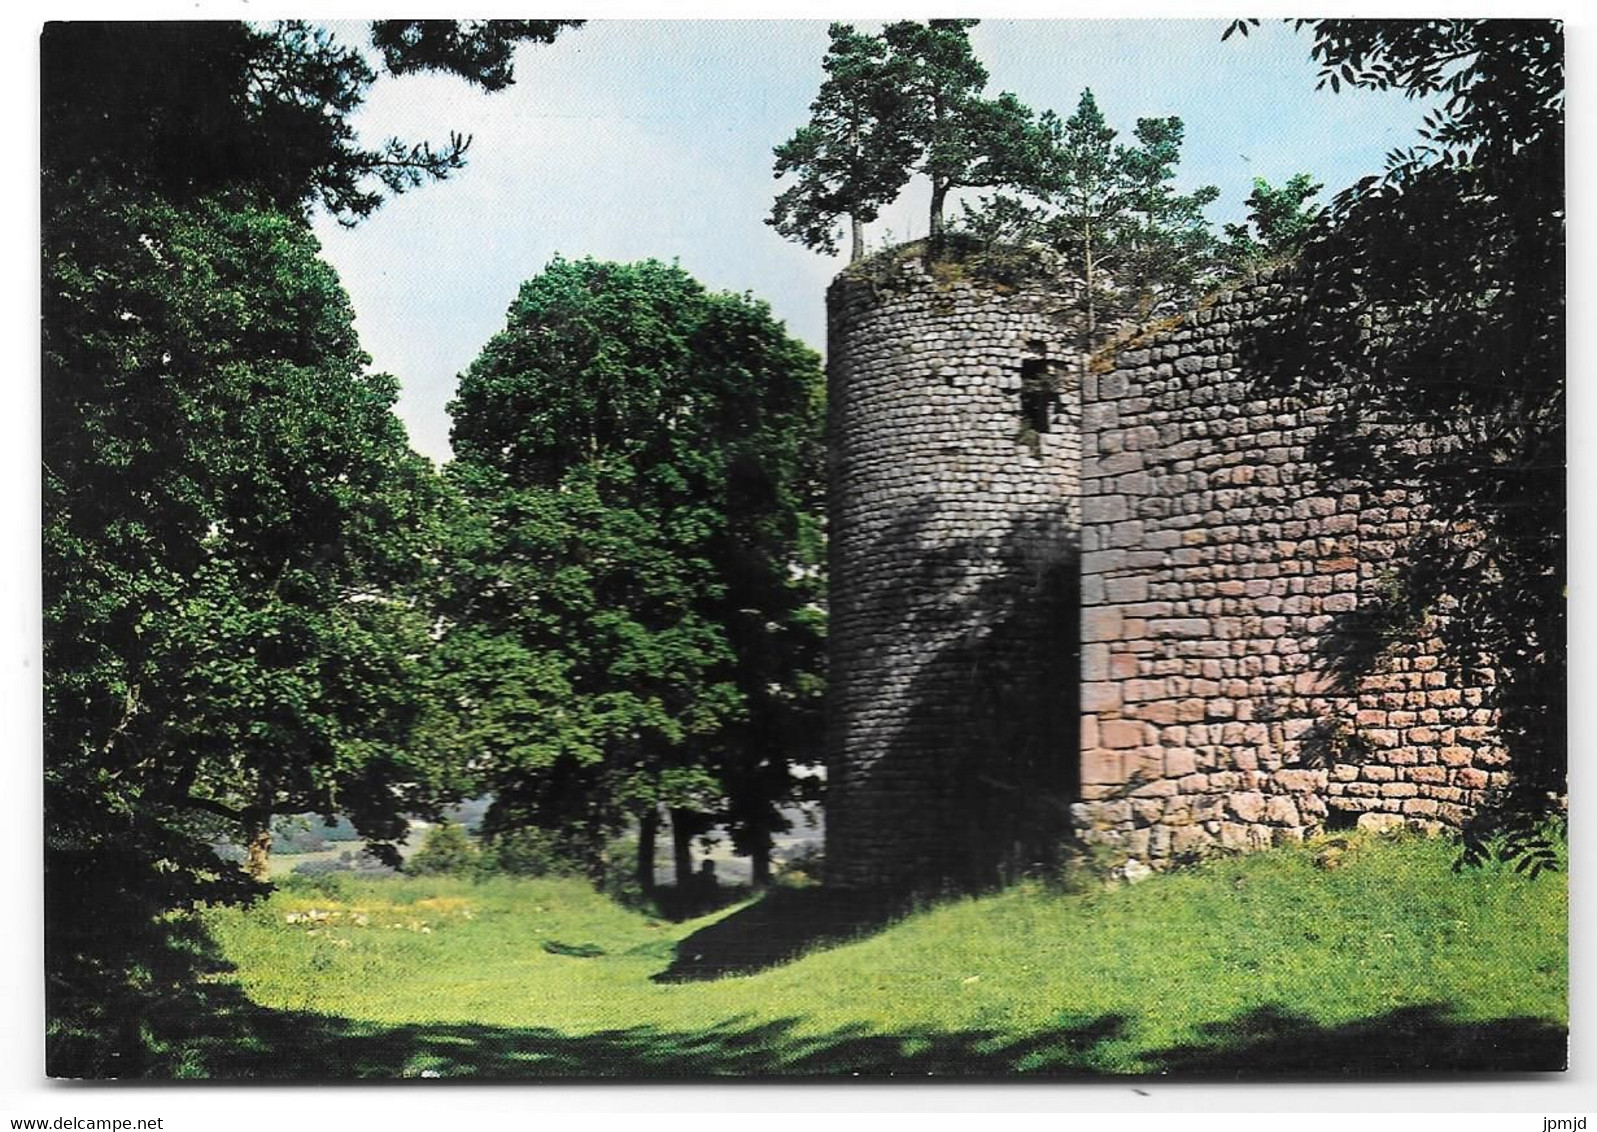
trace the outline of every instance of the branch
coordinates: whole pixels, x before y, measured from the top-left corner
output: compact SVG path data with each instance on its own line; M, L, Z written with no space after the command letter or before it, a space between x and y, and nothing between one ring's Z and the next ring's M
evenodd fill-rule
M243 822L245 815L244 811L211 799L187 795L173 800L177 804L215 814L236 822Z

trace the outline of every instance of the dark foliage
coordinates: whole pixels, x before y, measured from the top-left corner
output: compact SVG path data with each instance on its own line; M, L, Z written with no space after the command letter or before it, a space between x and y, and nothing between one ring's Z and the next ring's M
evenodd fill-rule
M361 144L349 119L377 77L357 49L340 44L327 32L300 21L283 21L266 30L228 21L101 22L48 23L41 41L41 116L46 176L116 185L181 201L225 189L257 192L279 209L294 212L314 201L348 222L370 214L384 198L461 168L469 139L453 134L442 146L391 138L372 149ZM372 33L390 74L441 69L492 91L512 82L511 51L519 41L547 42L575 21L387 21L375 22Z
M373 45L382 55L387 70L395 76L424 71L444 72L463 78L490 92L501 91L514 83L512 60L515 47L522 42L551 44L562 29L580 26L583 20L375 20L370 31Z

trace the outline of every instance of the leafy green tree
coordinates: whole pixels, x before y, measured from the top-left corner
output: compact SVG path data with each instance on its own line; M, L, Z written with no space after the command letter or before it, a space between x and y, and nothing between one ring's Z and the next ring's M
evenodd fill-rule
M1256 178L1247 201L1247 219L1243 224L1225 224L1226 242L1222 250L1222 258L1232 266L1243 268L1254 267L1292 253L1308 239L1314 225L1324 214L1324 209L1307 203L1323 189L1323 184L1314 183L1306 172L1293 175L1281 188L1272 187L1264 178Z
M93 219L54 214L47 223L44 393L47 779L62 846L93 847L111 828L156 826L175 836L196 813L219 819L252 848L252 874L261 877L272 814L343 809L378 840L402 834L394 811L432 777L406 750L417 651L427 629L405 596L420 574L421 523L431 472L409 449L391 410L393 379L365 374L347 301L302 221L240 203L202 201L181 210L165 204L102 205ZM101 849L138 855L117 833ZM53 228L70 218L73 241Z
M497 791L490 832L529 823L585 835L592 869L603 869L602 845L629 815L643 823L638 868L652 876L654 822L660 806L670 811L679 851L724 809L730 782L747 783L770 804L792 791L787 759L807 752L794 741L751 751L743 736L770 730L778 709L814 695L812 665L818 663L818 525L820 375L815 355L786 335L764 305L742 296L709 294L680 269L653 262L625 265L557 260L522 288L505 326L463 376L455 403L451 476L464 500L452 544L447 628L441 644L462 758L488 769L482 786ZM740 773L746 761L763 757L780 768L765 779ZM738 820L752 823L759 807L744 802Z
M1562 26L1549 20L1304 20L1326 86L1403 91L1413 98L1436 98L1419 145L1390 155L1386 175L1367 177L1335 197L1328 223L1315 228L1295 262L1303 299L1298 313L1261 342L1259 364L1287 386L1337 384L1349 393L1330 451L1356 479L1414 486L1429 508L1430 535L1406 556L1401 616L1434 609L1459 656L1479 660L1495 672L1500 728L1512 755L1515 787L1466 844L1472 858L1486 852L1483 830L1508 829L1504 851L1533 862L1537 851L1526 825L1555 806L1566 788L1566 625L1564 64Z
M136 1075L151 1054L141 1003L157 992L139 973L163 962L164 912L202 900L240 899L261 890L274 812L346 811L366 835L389 844L403 833L402 811L429 806L440 785L436 766L409 741L426 712L417 678L431 627L418 608L433 472L406 447L390 377L367 374L344 296L309 232L305 212L318 201L347 221L368 213L382 196L458 168L466 144L361 147L346 119L374 77L359 56L300 23L258 29L235 23L94 23L48 24L41 40L44 660L47 943L52 1072ZM220 841L249 844L247 873L212 851Z
M362 148L347 121L375 77L359 54L300 22L259 29L236 23L94 23L49 24L42 39L46 736L50 837L57 876L103 874L118 891L142 883L156 906L233 888L207 847L218 836L250 842L252 873L263 875L272 812L343 809L379 842L402 833L398 811L427 797L435 777L404 744L418 716L414 677L428 628L415 607L433 474L405 445L390 377L366 375L347 302L309 233L303 214L316 201L348 221L369 213L382 197L459 167L464 140L440 155L425 144ZM508 45L555 34L557 24L473 24L440 43L440 25L379 24L389 68L442 67L492 89L509 82Z
M836 253L837 220L847 217L850 229L851 263L864 255L863 228L898 194L910 176L916 144L904 115L908 105L886 63L886 45L877 37L858 33L849 25L834 23L829 27L830 47L822 64L827 76L811 109L811 120L775 150L775 176L796 175L797 181L777 196L769 223L784 236L809 247Z

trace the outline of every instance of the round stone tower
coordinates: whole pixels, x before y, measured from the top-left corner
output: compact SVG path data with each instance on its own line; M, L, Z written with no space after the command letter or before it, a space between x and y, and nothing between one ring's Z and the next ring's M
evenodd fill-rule
M904 248L855 265L836 279L828 292L830 589L827 844L828 879L840 887L910 889L987 883L1040 858L1064 831L1077 779L1077 646L1080 429L1080 364L1066 290L1044 263L933 262Z

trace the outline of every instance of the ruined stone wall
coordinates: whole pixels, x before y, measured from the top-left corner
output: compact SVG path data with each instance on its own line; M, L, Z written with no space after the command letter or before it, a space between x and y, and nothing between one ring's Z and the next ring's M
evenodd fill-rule
M1386 596L1407 543L1423 526L1422 502L1395 488L1328 481L1310 461L1336 392L1317 405L1288 405L1250 373L1247 346L1253 326L1278 314L1289 295L1283 282L1264 279L1124 348L1107 370L1083 381L1081 799L1074 816L1083 835L1157 864L1218 847L1251 848L1297 839L1326 826L1460 823L1488 788L1506 782L1505 756L1494 735L1490 672L1443 653L1433 631L1415 625L1411 639L1386 646L1372 675L1338 682L1330 660L1366 629L1358 614Z
M1080 365L1057 282L991 277L961 265L939 264L930 272L916 254L874 260L837 278L829 292L829 515L830 563L827 862L834 883L865 887L987 880L1061 832L1074 793L1077 710L1075 698Z

